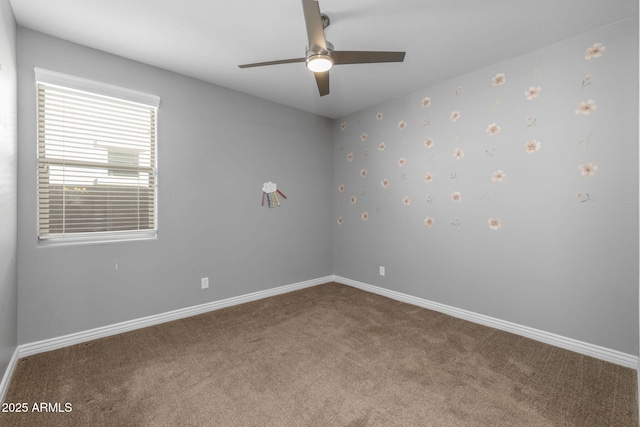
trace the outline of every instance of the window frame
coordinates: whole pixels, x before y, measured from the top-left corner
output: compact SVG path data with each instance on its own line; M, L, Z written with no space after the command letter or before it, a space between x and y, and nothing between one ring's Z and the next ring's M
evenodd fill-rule
M46 163L46 157L41 158L40 145L40 131L37 130L36 142L37 146L36 161L36 233L39 245L45 246L62 244L93 243L120 241L156 239L158 228L158 158L157 147L158 143L157 122L160 100L158 96L117 86L73 76L39 68L35 68L36 115L38 116L40 108L39 91L39 85L43 84L52 87L56 86L66 90L85 92L89 96L97 95L131 103L139 104L150 109L154 114L151 131L153 136L149 146L152 164L153 186L149 193L153 198L152 208L153 212L152 218L153 226L146 229L138 230L134 229L124 230L94 231L59 233L50 235L41 233L41 198L40 175L41 163ZM105 168L108 174L110 169Z

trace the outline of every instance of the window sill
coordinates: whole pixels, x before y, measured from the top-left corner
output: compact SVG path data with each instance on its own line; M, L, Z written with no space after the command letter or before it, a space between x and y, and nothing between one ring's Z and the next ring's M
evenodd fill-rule
M64 246L87 245L101 244L121 242L141 241L150 240L157 240L157 232L153 231L154 232L142 233L121 233L115 234L94 236L90 235L86 236L61 237L39 238L37 247L51 247Z

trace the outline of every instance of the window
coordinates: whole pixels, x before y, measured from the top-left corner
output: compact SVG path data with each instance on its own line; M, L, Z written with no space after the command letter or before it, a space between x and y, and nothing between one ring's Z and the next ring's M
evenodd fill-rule
M159 97L43 70L35 69L38 101L38 235L40 239L106 240L110 239L154 237L157 229L156 199L157 189L156 156L156 119Z

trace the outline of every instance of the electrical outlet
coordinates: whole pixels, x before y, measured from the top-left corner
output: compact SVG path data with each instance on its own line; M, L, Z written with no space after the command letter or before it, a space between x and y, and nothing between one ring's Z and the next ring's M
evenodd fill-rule
M201 278L201 287L202 289L206 289L209 288L209 281L208 277L203 277L205 278Z
M380 266L379 269L379 275L381 276L385 276L385 268L384 266Z

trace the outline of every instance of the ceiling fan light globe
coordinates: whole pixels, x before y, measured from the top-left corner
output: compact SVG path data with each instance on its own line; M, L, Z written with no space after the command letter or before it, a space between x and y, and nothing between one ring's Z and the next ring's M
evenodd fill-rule
M328 71L332 68L333 64L333 60L329 55L323 54L317 54L309 57L306 62L306 65L309 70L313 72L324 72Z

